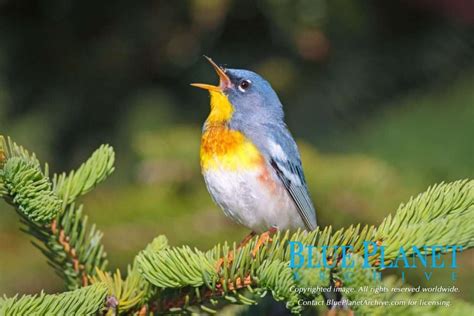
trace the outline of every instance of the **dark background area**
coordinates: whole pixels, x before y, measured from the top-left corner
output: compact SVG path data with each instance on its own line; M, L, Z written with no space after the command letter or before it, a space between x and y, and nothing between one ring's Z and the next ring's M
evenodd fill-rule
M16 1L2 0L0 6L0 133L10 136L33 151L56 172L74 168L102 143L111 143L117 151L117 170L111 180L85 198L86 211L104 232L112 267L123 267L157 234L167 234L172 244L190 244L205 248L223 240L240 240L246 230L230 223L210 200L199 173L199 129L209 110L208 95L189 86L191 82L217 82L215 74L203 58L204 54L229 67L255 70L270 81L284 104L289 127L300 143L305 170L321 224L339 227L357 222L377 224L401 203L436 182L473 177L474 95L474 3L468 0L364 1L335 0L223 1L72 1L68 0ZM51 271L40 254L19 231L17 216L3 203L0 207L0 294L61 290L60 280ZM462 255L460 296L471 301L474 295L472 252ZM426 284L420 273L408 280L413 284ZM449 282L449 275L440 274L431 283Z

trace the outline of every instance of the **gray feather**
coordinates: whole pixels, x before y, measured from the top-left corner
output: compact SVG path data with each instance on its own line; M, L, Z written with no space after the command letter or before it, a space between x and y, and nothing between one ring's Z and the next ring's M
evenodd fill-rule
M303 172L302 165L298 149L296 144L290 133L284 124L269 124L267 123L255 129L251 128L244 128L243 131L254 143L266 158L273 169L277 177L282 183L294 202L305 225L308 230L314 230L317 226L316 213L308 191L305 178ZM272 149L272 143L280 146L284 155L276 155Z

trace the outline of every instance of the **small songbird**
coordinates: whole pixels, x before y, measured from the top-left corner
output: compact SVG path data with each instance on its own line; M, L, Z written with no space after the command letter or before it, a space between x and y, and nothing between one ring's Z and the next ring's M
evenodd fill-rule
M298 228L313 230L317 227L315 210L309 195L297 146L284 121L284 114L281 102L269 83L259 75L249 70L223 68L214 63L210 58L206 57L220 77L219 86L197 83L191 85L210 91L210 113L203 126L200 153L201 169L209 192L213 199L231 219L251 229L253 234L267 232L271 229L294 229Z

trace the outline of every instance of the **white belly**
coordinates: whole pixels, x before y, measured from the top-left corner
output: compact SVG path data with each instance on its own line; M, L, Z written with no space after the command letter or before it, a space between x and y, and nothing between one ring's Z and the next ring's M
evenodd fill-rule
M224 210L224 213L235 221L249 228L253 231L259 233L263 232L274 226L280 229L287 229L304 228L304 224L299 214L293 201L282 184L278 183L268 186L268 182L262 181L262 172L257 169L250 171L236 171L221 169L207 169L203 174L208 190L216 203Z

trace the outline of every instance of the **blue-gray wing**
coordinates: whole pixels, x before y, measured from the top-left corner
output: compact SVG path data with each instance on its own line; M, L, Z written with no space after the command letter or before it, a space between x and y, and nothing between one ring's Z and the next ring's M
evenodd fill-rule
M271 128L266 141L260 142L265 144L264 151L270 164L276 173L294 202L303 221L307 230L314 230L317 226L315 209L310 198L302 168L300 157L296 144L290 134L286 127L279 126L279 128Z
M314 230L317 226L314 206L313 205L308 193L301 167L290 162L273 159L270 163L276 172L280 180L281 180L292 199L296 205L300 215L302 218L307 230Z

